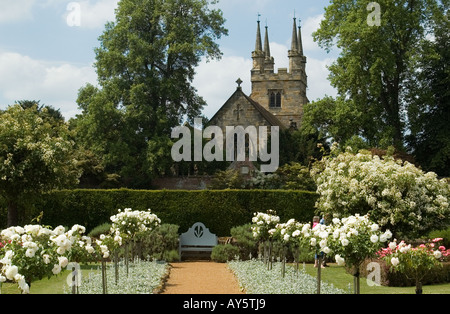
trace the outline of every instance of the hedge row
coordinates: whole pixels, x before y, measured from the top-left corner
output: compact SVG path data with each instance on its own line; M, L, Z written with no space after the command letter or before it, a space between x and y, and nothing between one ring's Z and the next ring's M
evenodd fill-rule
M120 189L121 190L71 190L55 191L44 195L34 204L33 209L27 213L28 219L38 216L42 210L43 214L42 224L52 226L63 225L68 226L79 224L83 225L89 230L101 224L109 221L109 217L117 213L118 209L132 208L134 210L144 210L151 209L164 223L180 225L180 232L184 232L196 222L202 222L214 233L219 236L230 236L230 228L251 222L254 212L275 210L283 222L291 218L304 222L311 221L315 211L314 205L317 199L316 193L301 191L267 190L179 191L152 191Z

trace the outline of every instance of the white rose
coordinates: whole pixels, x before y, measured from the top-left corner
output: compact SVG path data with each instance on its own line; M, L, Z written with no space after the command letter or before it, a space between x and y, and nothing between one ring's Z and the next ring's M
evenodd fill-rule
M344 257L343 259L340 255L336 255L335 258L336 262L339 266L343 266L345 263Z
M48 254L44 254L43 257L43 261L45 264L49 264L50 262L50 256Z
M435 250L433 254L436 259L437 259L441 258L442 254L439 250Z
M61 266L59 264L55 264L52 270L52 273L55 275L59 274L61 271Z
M391 242L389 243L389 247L391 250L395 250L397 246L396 242Z
M391 260L392 265L395 267L399 264L399 259L395 257L394 256Z
M35 254L36 250L31 248L28 248L26 251L25 256L29 258L31 258L35 256Z
M62 267L60 268L65 268L68 264L68 259L65 257L58 257L59 263L59 265Z
M14 265L11 265L6 267L5 274L6 278L10 280L14 280L14 278L18 273L18 267Z
M377 235L373 235L370 237L370 241L373 243L377 243L379 239Z

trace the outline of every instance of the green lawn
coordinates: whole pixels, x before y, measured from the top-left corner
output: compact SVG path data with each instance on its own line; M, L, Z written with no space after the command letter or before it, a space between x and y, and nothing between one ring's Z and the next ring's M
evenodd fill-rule
M349 291L349 286L350 284L351 293L353 293L353 276L347 273L343 267L338 266L335 264L327 264L330 266L321 269L322 280L332 284L336 287ZM366 278L360 278L360 294L415 294L415 287L396 287L374 286L369 286L367 283ZM450 294L450 283L445 284L440 284L423 286L423 294ZM315 268L313 264L306 264L306 272L311 275L316 276L317 274L317 268Z
M32 283L30 289L30 294L63 294L71 289L67 283L67 277L70 276L71 272L70 270L65 270L56 276L52 276L50 279L46 278ZM1 294L20 294L17 284L11 284L7 283L2 285ZM82 265L81 270L83 278L86 276L89 276L89 272L93 271L97 271L98 265Z
M66 281L71 272L67 270L62 272L58 276L54 276L50 279L45 279L32 283L30 291L31 294L64 294L64 288L67 292L69 288ZM353 294L353 276L347 273L343 267L340 267L335 264L329 264L329 266L321 270L322 280L331 283L335 286L349 292L349 284ZM361 294L415 294L415 287L394 287L376 286L370 287L367 283L365 278L361 278L360 283ZM446 284L440 284L423 287L423 294L450 294L450 283ZM1 292L4 294L18 294L19 292L17 285L9 284L3 284ZM82 273L83 277L88 275L90 271L97 271L97 266L82 266ZM309 275L316 276L318 270L311 264L306 264L306 270Z

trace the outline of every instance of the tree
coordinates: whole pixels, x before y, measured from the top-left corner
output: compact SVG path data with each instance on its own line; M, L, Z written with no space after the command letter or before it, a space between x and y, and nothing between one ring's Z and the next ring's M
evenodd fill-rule
M121 0L116 11L116 21L107 24L104 32L100 37L100 47L95 50L99 89L89 84L80 90L78 103L83 112L80 118L79 129L80 138L98 154L103 156L106 171L119 174L124 182L130 178L140 186L145 186L150 177L166 169L159 169L154 165L167 158L171 143L170 139L171 129L185 119L191 121L200 114L205 103L192 85L196 67L204 56L209 60L221 58L221 52L215 40L228 33L223 26L224 20L221 10L209 8L209 0Z
M304 115L301 130L303 134L314 134L318 132L318 138L325 142L335 141L343 144L350 140L355 135L359 136L361 127L361 118L362 114L351 100L346 100L341 97L335 99L329 96L328 96L313 102L309 103L304 106Z
M356 110L361 116L359 132L369 145L385 148L392 145L399 149L403 149L407 122L405 114L407 106L405 85L408 80L412 80L414 72L412 58L420 53L420 44L424 40L432 17L430 13L437 5L438 0L381 0L377 2L381 10L380 15L380 27L368 22L368 18L375 12L370 11L369 0L336 0L326 8L325 17L319 28L314 34L314 38L322 48L330 50L335 43L341 51L340 56L334 64L329 67L331 84L338 90L339 96L352 101Z
M408 109L408 116L411 133L407 138L408 143L417 161L428 171L434 171L441 176L450 176L450 128L449 124L450 118L450 40L449 4L447 0L439 9L434 11L433 28L434 40L423 40L420 57L416 59L416 67L417 79L408 83L409 91L410 105Z
M39 108L36 104L25 109L20 105L9 106L5 111L0 113L0 190L7 200L8 206L8 215L7 222L8 226L18 225L19 215L19 206L23 200L42 192L59 188L66 188L77 183L80 172L77 166L77 161L74 157L74 143L71 139L67 125L60 120L53 117L52 111L44 107Z

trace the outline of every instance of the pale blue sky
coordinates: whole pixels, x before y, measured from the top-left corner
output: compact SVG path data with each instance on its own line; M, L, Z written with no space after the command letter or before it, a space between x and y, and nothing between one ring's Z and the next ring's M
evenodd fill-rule
M114 19L114 10L119 0L0 0L0 108L4 108L19 99L38 100L59 109L68 118L79 112L76 104L77 90L89 82L96 84L96 75L92 65L95 59L94 48L99 45L98 38L103 31L105 22ZM294 13L302 22L305 54L308 58L307 71L309 78L308 97L312 100L336 93L327 80L328 72L326 68L337 56L337 51L327 54L313 42L311 34L318 26L329 0L221 0L217 6L223 10L229 35L218 42L224 54L222 60L208 63L202 62L197 70L198 74L194 82L200 95L207 99L208 105L203 114L211 117L233 93L236 86L235 82L238 77L242 78L244 91L250 94L251 53L255 46L257 14L261 14L262 26L268 25L272 51L276 68L287 67L287 53L290 43ZM80 5L80 26L68 26L67 19L69 13L68 6L72 1Z

